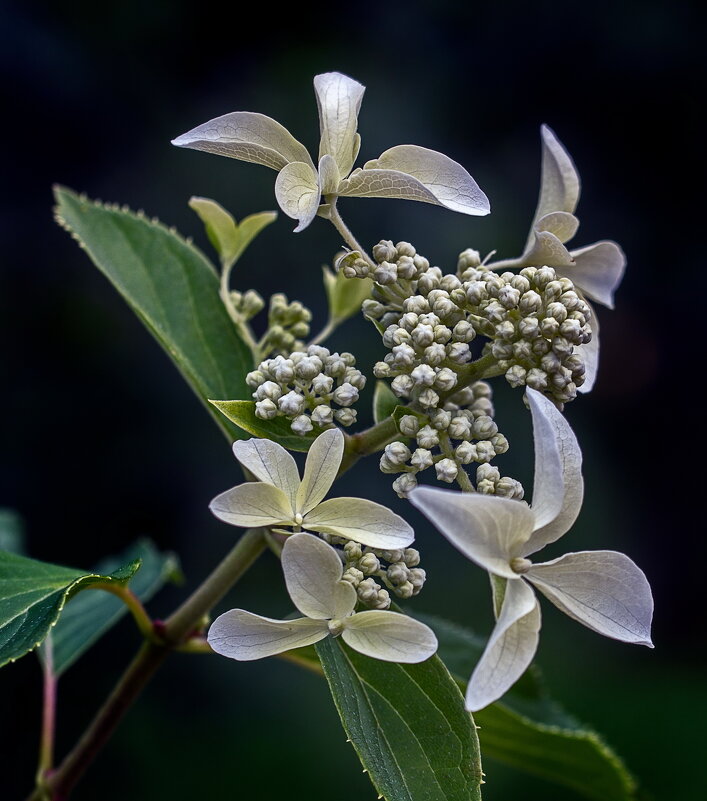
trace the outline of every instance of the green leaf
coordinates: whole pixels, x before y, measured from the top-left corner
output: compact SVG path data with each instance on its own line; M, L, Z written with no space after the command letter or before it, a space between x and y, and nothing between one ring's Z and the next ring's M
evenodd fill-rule
M475 713L475 719L480 728L479 737L483 754L554 783L570 788L579 794L596 801L629 801L635 797L635 782L619 758L593 729L580 723L551 698L543 686L538 669L532 666L501 700ZM439 641L439 655L463 689L483 650L485 643L468 631L447 621L429 615L415 614L417 618L428 624L435 632Z
M479 801L482 775L477 735L472 716L465 711L463 698L456 684L439 658L435 656L419 664L399 664L379 661L357 653L337 639L327 638L315 646L345 730L376 790L388 801Z
M222 263L230 266L237 261L250 243L264 227L276 220L277 212L263 212L251 215L245 218L238 224L232 215L214 200L200 197L192 197L189 202L189 206L195 211L205 225L207 236L219 255Z
M290 424L290 420L284 417L277 417L270 420L263 420L255 415L255 401L228 400L210 400L211 404L230 420L252 436L272 440L291 451L306 452L315 438L324 430L316 425L311 432L303 436L293 433Z
M398 399L385 381L377 380L375 387L373 401L373 410L374 422L377 424L390 417L398 406Z
M373 284L370 278L346 278L340 270L335 275L328 267L323 266L323 279L329 306L329 312L331 320L338 323L347 319L360 311L363 301L370 297Z
M126 584L140 566L140 560L135 560L108 575L91 573L35 560L0 550L0 666L17 659L34 649L44 640L56 622L66 602L78 592L93 586L109 583Z
M54 674L59 676L129 611L120 599L106 592L79 593L65 608L52 631ZM96 574L108 574L118 569L122 564L140 562L140 569L131 580L130 589L144 604L168 581L179 577L178 561L172 553L160 553L148 539L134 544L118 557L109 557L97 565L95 570Z
M14 553L24 553L24 535L22 522L20 516L12 510L8 509L0 508L0 551L10 551Z
M167 352L203 403L210 397L244 398L250 396L244 377L253 366L251 352L239 336L219 297L219 280L213 267L203 254L173 231L155 221L116 206L102 206L63 187L55 187L57 219L79 242L99 269L104 273ZM244 438L245 434L207 405L215 420L231 439Z

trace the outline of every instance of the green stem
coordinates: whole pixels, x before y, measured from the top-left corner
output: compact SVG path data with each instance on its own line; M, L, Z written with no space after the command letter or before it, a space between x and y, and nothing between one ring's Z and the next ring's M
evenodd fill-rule
M260 349L258 344L255 340L249 324L243 318L233 305L229 287L230 281L230 275L234 262L228 263L222 261L222 268L219 293L228 313L240 336L250 349L253 357L254 366L260 362Z
M346 225L338 211L336 205L338 197L329 195L324 198L330 207L328 218L340 234L348 246L353 250L358 251L371 267L376 268L374 262L356 239L354 235Z
M100 590L108 592L119 598L128 608L132 615L139 630L146 639L154 639L154 629L153 622L139 599L129 587L115 582L106 582L104 583L97 583L88 587L89 590Z
M476 492L468 475L457 458L449 436L446 432L440 432L439 439L440 450L445 457L454 461L457 466L457 473L456 480L462 492Z
M96 756L110 738L117 726L150 679L172 651L181 649L193 631L201 626L206 615L223 597L253 563L266 547L262 529L254 529L246 532L227 556L181 606L168 618L159 631L160 641L146 640L94 718L69 754L50 777L45 776L26 801L66 801L71 791Z
M350 468L361 457L380 451L388 444L400 436L393 417L389 417L380 423L362 432L352 435L346 435L344 452L338 475L339 477Z
M309 345L318 345L324 341L329 337L342 321L331 318L324 327L309 343Z

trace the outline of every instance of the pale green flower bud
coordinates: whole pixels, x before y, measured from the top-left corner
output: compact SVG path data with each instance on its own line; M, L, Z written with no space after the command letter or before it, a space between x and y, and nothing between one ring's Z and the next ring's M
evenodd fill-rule
M470 342L475 338L476 333L472 325L467 320L460 320L454 327L452 332L454 340L458 342Z
M429 425L425 425L417 432L417 442L420 447L429 449L439 445L439 436L437 431Z
M277 416L277 412L278 410L276 405L271 399L264 399L264 400L256 402L255 407L255 413L258 418L267 420L272 419Z
M476 476L477 482L479 481L488 480L494 483L500 480L500 471L496 467L489 464L481 464L476 471Z
M413 567L408 574L408 581L413 585L415 595L419 593L423 586L426 580L426 571L421 568ZM419 558L417 563L419 565Z
M434 382L435 386L443 392L449 392L457 383L457 375L449 368L441 368L437 373Z
M546 266L539 268L535 274L532 282L539 288L543 288L550 282L556 279L556 274L554 269Z
M462 439L467 440L471 438L472 427L470 422L465 416L456 416L451 421L448 428L448 435L454 439Z
M435 409L430 415L430 422L433 427L439 431L442 431L447 429L452 419L451 412L443 409Z
M324 368L324 372L328 375L336 378L344 375L347 366L345 362L338 353L334 353L329 357L325 359Z
M430 345L434 342L434 328L430 325L417 325L411 332L411 338L418 347L423 348Z
M495 359L499 361L512 358L513 353L513 347L512 343L499 340L495 340L491 345L491 352Z
M376 600L373 604L373 608L379 610L385 610L390 607L391 603L390 595L386 589L379 589Z
M417 481L415 477L412 473L402 473L393 483L392 488L400 498L406 498L408 493L417 486Z
M263 309L265 305L265 301L259 293L252 289L246 292L243 296L240 306L241 311L246 318L250 319Z
M431 291L439 286L440 279L430 270L419 276L417 287L418 291L423 294L427 294Z
M374 280L379 284L383 286L392 284L396 282L398 277L397 272L397 268L395 264L390 262L384 262L377 266L373 273Z
M399 367L410 367L414 364L416 356L413 348L409 345L405 344L401 344L392 348L392 352L395 365Z
M365 317L374 319L378 319L386 312L386 306L375 300L367 299L362 302L362 312Z
M474 268L479 266L481 262L480 253L473 249L469 248L460 253L457 264L457 270L460 272L469 268Z
M396 244L396 249L399 257L405 256L412 258L417 255L417 251L411 243L405 241L401 241Z
M408 599L415 594L414 587L411 582L407 581L396 587L395 594L402 599Z
M408 280L414 278L418 272L413 259L408 256L401 256L397 262L397 273L399 278Z
M413 389L414 383L412 378L407 375L399 375L391 383L391 389L396 396L401 397L407 397Z
M417 471L422 471L433 465L433 457L430 450L422 448L417 448L412 455L411 464L415 467Z
M521 294L518 290L509 285L505 285L499 290L498 299L502 306L508 310L514 309L518 306Z
M541 309L543 304L541 296L533 290L529 290L521 296L519 303L519 311L525 316L539 312Z
M527 374L527 370L519 365L514 365L506 371L505 376L511 387L516 388L524 385ZM515 354L517 358L517 354Z
M305 401L304 397L295 391L290 391L278 400L278 408L285 416L292 417L301 414L305 406Z
M372 575L378 572L380 568L380 563L375 554L369 552L363 555L358 562L358 568L366 575Z
M463 464L468 464L477 460L477 450L476 445L468 441L463 441L455 448L455 457Z
M438 480L450 483L454 481L457 477L459 468L454 460L448 458L444 458L435 464L436 475Z
M537 368L531 368L526 375L526 385L538 391L543 392L547 389L547 374L544 370Z
M394 442L389 444L385 447L384 454L392 464L399 465L405 464L411 457L411 453L408 447L403 442Z
M305 356L299 360L295 366L295 375L299 378L306 380L309 380L320 374L324 366L321 360L315 356Z
M413 548L406 548L403 553L403 558L402 560L408 568L413 568L418 566L420 562L420 555L419 551ZM409 578L412 571L409 571Z
M399 325L412 334L413 329L418 325L419 319L419 315L413 312L407 312L400 318Z
M512 340L515 337L516 331L514 324L509 320L504 320L503 322L496 325L495 330L496 336L500 339L508 341Z
M246 378L246 384L250 387L255 389L256 388L265 381L265 374L260 370L256 370L247 373Z
M333 378L322 373L320 373L312 379L312 391L318 395L327 395L332 391L334 382Z
M427 388L420 393L417 399L420 406L424 409L431 409L436 407L439 403L439 396L435 391L430 388Z
M390 564L387 570L387 579L394 585L399 585L408 580L409 571L404 561L397 561L397 562Z
M489 480L482 480L477 482L476 488L478 493L491 495L495 494L495 485L493 481Z
M469 304L473 306L478 306L483 301L487 300L489 296L485 283L481 281L472 281L465 283L464 287L466 294L466 299Z
M346 581L351 584L356 589L364 579L364 575L362 571L354 567L350 567L343 572L342 579L344 581Z
M291 360L278 356L272 362L272 364L269 369L275 381L281 384L289 384L294 378L294 365Z
M378 244L374 246L372 251L374 260L379 263L386 261L393 262L397 259L398 253L391 240L381 240Z
M412 312L418 314L423 314L430 311L429 303L425 297L421 295L416 295L406 299L403 304L403 309L407 312Z
M507 439L503 434L498 433L490 438L490 441L493 446L495 453L498 455L502 454L508 451L509 443Z
M298 416L292 421L291 426L292 431L299 436L303 436L311 431L313 427L311 420L307 415L302 414Z
M282 389L280 385L272 381L266 381L259 386L254 394L255 400L261 400L268 398L271 400L276 401L282 396Z
M495 450L492 443L489 441L484 440L476 443L477 457L477 461L482 463L491 461L495 456Z
M334 413L330 406L324 404L320 404L311 412L311 421L315 424L322 427L332 424L334 419Z
M344 380L359 390L362 390L366 384L366 377L357 369L352 367L348 367L345 372L344 376Z
M469 346L467 343L459 342L454 342L446 346L446 352L449 359L458 364L463 364L471 360L471 354Z
M348 408L342 408L334 412L335 419L342 425L346 427L353 424L357 418L357 414L356 410Z
M418 433L419 427L419 419L414 415L404 415L399 422L399 429L403 435L411 437Z
M423 355L426 363L432 366L436 366L442 363L447 357L446 351L444 345L437 343L435 343L426 348Z
M363 553L361 544L351 540L348 540L344 546L344 552L347 562L359 561Z
M367 578L360 582L356 588L360 600L365 603L374 602L378 600L378 594L381 589L380 585L375 582L373 578Z
M373 368L373 373L376 378L388 378L391 374L391 370L390 365L384 362L377 362Z

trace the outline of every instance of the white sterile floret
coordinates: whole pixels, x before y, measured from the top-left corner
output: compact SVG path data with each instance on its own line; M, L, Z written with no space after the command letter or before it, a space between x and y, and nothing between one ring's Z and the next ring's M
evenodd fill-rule
M459 164L441 153L414 145L402 145L387 150L377 159L365 163L363 168L352 170L359 151L358 116L365 89L360 83L338 72L317 75L314 79L320 126L320 146L316 165L305 147L275 120L262 114L247 112L234 112L211 120L176 138L173 144L268 166L278 172L275 187L276 198L283 212L299 222L295 232L305 229L316 216L322 195L330 201L338 196L383 197L415 200L439 205L468 215L487 215L490 210L488 199L465 169ZM396 255L409 255L399 249L391 248Z
M344 436L338 428L326 431L314 440L310 447L301 481L294 458L281 445L265 439L240 440L234 443L233 450L237 460L259 480L242 484L219 495L210 504L211 511L220 519L230 524L246 528L262 526L299 527L312 531L352 540L374 548L400 548L409 545L414 539L413 529L403 519L384 506L366 499L345 497L323 500L334 482L341 463L344 447Z
M533 563L529 557L567 532L578 516L583 496L580 448L570 426L551 401L540 393L528 388L527 395L532 415L535 449L535 479L532 506L517 500L480 493L462 493L422 486L410 492L410 501L421 510L450 542L473 561L504 581L505 590L495 629L469 681L466 697L467 710L477 711L501 697L529 666L537 647L540 625L540 608L532 587L541 591L559 609L596 632L621 641L652 646L650 633L653 605L650 587L644 574L626 555L612 551L587 551L571 553L544 563ZM493 467L480 467L480 474L488 481L499 476Z
M357 591L350 581L343 580L343 567L337 552L329 545L309 534L299 533L287 538L282 551L282 567L288 592L292 602L305 617L291 620L273 620L239 609L231 610L219 616L209 628L208 642L216 653L241 661L248 661L278 654L290 649L315 644L329 635L340 636L353 649L365 655L385 661L404 663L418 663L427 659L437 651L437 638L428 626L403 614L389 611L372 610L356 613ZM389 600L387 591L369 588L377 597L369 599L382 604ZM368 582L375 584L370 578L358 584L359 589Z

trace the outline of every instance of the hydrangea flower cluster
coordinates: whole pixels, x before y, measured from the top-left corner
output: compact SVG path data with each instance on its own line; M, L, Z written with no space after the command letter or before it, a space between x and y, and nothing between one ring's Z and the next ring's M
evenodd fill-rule
M281 292L271 295L268 314L268 328L261 346L263 354L272 353L288 353L305 349L304 339L309 335L310 330L311 312L299 301L288 302L287 296Z
M292 352L287 357L279 355L261 362L256 370L247 374L246 383L254 389L253 396L256 401L255 415L266 421L282 415L290 420L292 431L299 435L304 435L313 430L314 425L322 427L331 425L335 421L343 426L349 426L356 421L357 412L352 407L359 397L359 393L365 386L366 378L355 366L355 358L350 352L332 353L325 347L312 345L305 349Z

